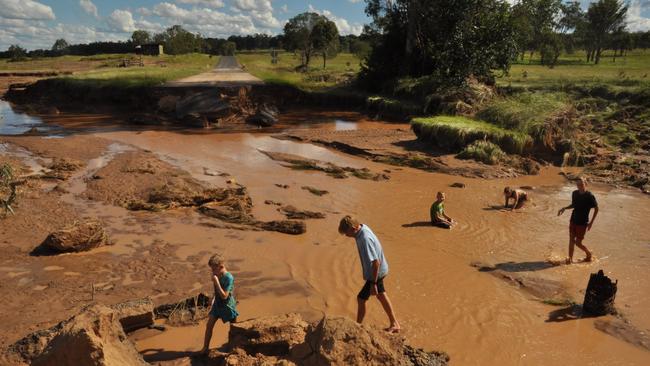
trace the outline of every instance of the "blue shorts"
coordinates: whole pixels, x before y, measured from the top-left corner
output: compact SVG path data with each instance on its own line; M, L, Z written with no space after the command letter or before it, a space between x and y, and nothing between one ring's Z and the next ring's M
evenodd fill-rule
M234 309L224 305L219 305L215 303L212 307L210 311L209 315L217 319L222 319L223 323L232 322L236 322L237 316L240 314Z

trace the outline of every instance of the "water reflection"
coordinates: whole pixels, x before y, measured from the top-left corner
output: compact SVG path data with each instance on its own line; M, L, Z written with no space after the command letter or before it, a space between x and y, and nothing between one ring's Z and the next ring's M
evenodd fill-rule
M33 117L26 114L18 113L13 110L8 102L0 100L0 135L16 135L25 133L34 127L38 127L40 129L47 129L40 118Z
M357 122L351 122L343 120L337 120L339 119L335 120L335 130L337 131L350 130L355 130L359 127L358 126Z

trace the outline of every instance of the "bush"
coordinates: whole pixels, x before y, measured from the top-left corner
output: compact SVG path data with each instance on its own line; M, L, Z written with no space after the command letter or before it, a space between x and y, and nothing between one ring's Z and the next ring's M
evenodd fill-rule
M426 118L414 118L411 123L411 128L420 139L427 141L438 147L453 151L459 151L475 141L482 140L489 141L499 146L504 152L521 154L532 147L532 138L528 135L522 132L509 130L481 121L458 116L438 116Z
M505 157L505 153L496 145L488 141L479 140L465 147L457 156L459 159L472 159L491 165L495 164Z

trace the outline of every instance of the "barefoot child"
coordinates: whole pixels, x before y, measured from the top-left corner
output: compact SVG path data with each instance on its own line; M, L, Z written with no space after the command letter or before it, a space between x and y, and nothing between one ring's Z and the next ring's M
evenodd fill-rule
M504 189L505 203L504 207L513 210L522 208L528 199L528 195L525 191L518 189L513 189L509 187L505 187ZM511 207L509 207L509 202L512 198L514 201Z
M567 264L571 264L573 260L574 246L576 246L585 252L586 256L583 261L588 262L592 260L592 254L584 244L582 243L586 232L590 230L598 214L599 210L595 196L591 192L586 189L587 185L585 178L579 178L577 181L577 190L573 191L572 196L572 202L569 206L562 208L558 211L558 216L562 215L566 209L573 209L570 221L569 230L570 234L569 249L569 255L566 261ZM594 212L590 222L589 220L589 214L593 207Z
M445 193L441 192L437 192L437 199L432 205L430 209L430 213L431 221L432 225L444 228L449 229L456 223L452 218L447 215L444 210Z
M200 353L206 353L208 352L214 326L218 318L224 323L229 322L235 322L238 315L236 308L236 303L233 292L234 288L234 277L227 271L223 257L218 253L209 258L208 264L211 269L211 281L214 287L214 296L211 309L207 323L205 332L204 345Z
M338 229L339 233L355 239L356 244L362 267L362 271L365 284L357 296L358 305L357 322L362 323L366 313L366 303L370 296L376 296L380 302L389 319L390 323L389 327L385 329L389 333L398 333L400 330L400 326L396 318L390 301L384 287L384 279L388 272L388 265L383 253L382 246L378 239L368 226L361 224L350 216L345 216L340 222Z

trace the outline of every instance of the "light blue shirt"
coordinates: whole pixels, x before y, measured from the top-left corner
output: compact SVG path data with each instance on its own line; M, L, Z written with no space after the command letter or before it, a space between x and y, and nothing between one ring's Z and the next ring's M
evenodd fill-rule
M372 262L379 259L380 264L378 278L381 278L387 275L388 271L388 265L383 252L381 244L377 237L367 225L361 225L360 231L356 234L355 238L363 273L364 280L369 281L374 281L373 275Z

